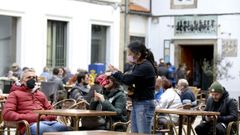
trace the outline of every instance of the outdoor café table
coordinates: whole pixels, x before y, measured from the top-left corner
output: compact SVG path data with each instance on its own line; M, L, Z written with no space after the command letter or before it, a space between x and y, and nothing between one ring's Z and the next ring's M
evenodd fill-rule
M52 110L34 110L34 112L38 114L37 123L37 133L35 134L39 135L39 123L41 115L49 115L62 116L66 116L75 117L76 121L75 119L75 130L78 130L79 126L80 117L87 116L113 116L118 114L116 112L108 111L104 111L88 110L71 109L54 109Z
M108 131L100 130L99 130L94 130L90 131L74 131L58 132L46 132L42 135L147 135L145 134L129 133L123 132Z
M155 110L154 119L154 124L153 131L154 135L156 131L156 127L157 125L155 124L158 124L156 117L157 115L162 114L175 114L179 115L179 135L182 135L183 120L183 116L186 116L188 120L187 121L187 135L190 135L191 133L191 120L192 116L197 116L199 115L204 116L216 116L221 114L218 112L202 111L198 110L194 110L178 109L157 109ZM216 118L214 117L213 124L214 125L216 125ZM213 128L213 131L214 135L216 135L216 128Z

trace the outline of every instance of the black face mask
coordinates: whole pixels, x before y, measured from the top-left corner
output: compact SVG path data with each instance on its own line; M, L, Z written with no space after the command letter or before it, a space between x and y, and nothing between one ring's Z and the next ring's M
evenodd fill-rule
M89 84L87 82L83 82L83 86L84 84L85 86Z
M35 86L35 81L36 83L35 79L31 79L26 82L27 86L29 89L33 89Z

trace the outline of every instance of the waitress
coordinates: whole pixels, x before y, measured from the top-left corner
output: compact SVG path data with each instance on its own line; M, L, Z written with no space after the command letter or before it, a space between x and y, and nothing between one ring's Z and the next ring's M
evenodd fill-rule
M157 74L157 70L154 65L154 57L152 53L144 44L137 41L133 42L128 45L128 61L134 64L134 66L131 73L125 74L124 74L117 69L111 65L109 65L109 69L112 73L112 77L113 76L121 82L127 85L131 86L135 86L134 92L132 96L131 95L132 100L131 123L131 127L132 133L141 133L150 134L151 132L151 122L154 115L155 108L154 101L154 96L155 82Z

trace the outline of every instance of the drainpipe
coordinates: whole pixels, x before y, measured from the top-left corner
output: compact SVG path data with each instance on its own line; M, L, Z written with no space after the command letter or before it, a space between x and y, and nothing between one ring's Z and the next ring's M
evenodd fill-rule
M124 46L125 44L124 48L126 48L128 43L129 33L129 16L128 18L129 9L128 4L129 6L129 1L127 0L125 0L125 8L124 23Z
M125 0L125 5L124 20L124 46L123 59L124 57L123 61L125 65L126 61L127 49L126 49L128 44L129 34L129 19L128 15L129 13L129 9L128 4L129 6L129 1L127 0Z

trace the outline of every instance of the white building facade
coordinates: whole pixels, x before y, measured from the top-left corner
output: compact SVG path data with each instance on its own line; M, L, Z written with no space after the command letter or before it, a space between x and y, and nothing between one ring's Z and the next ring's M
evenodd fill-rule
M16 0L3 0L0 5L0 59L1 75L8 71L8 67L14 62L18 63L22 67L33 67L40 74L44 66L54 67L57 66L65 66L70 68L74 73L77 68L88 69L88 65L94 63L103 63L107 65L110 63L116 66L119 66L119 41L120 19L120 8L119 6L120 0L108 0L94 1L94 2L87 0L46 0L36 1L24 0L20 1Z
M240 93L238 89L240 86L239 81L240 83L240 56L239 52L240 48L239 46L240 34L239 30L240 16L240 10L239 6L240 2L237 0L224 1L214 0L209 1L207 0L130 0L131 4L140 5L143 9L138 12L133 14L130 10L129 21L129 36L131 42L131 37L139 37L134 39L144 38L145 45L153 51L157 63L161 57L167 62L172 63L177 68L179 64L185 64L190 72L189 78L188 79L190 84L198 87L204 90L207 90L212 81L216 79L221 82L224 87L229 91L231 97L237 98ZM218 76L212 76L210 70L216 72L216 67L218 67ZM144 13L144 8L149 10L148 14ZM150 8L147 8L149 4L150 2Z
M218 66L221 73L228 73L225 75L228 75L217 78L229 92L231 97L238 97L240 93L239 89L240 85L240 48L239 44L240 38L240 9L239 7L240 1L236 0L221 1L217 0L163 0L152 0L152 14L148 26L147 39L146 43L153 52L157 62L160 58L164 58L166 62L170 62L177 67L180 64L186 64L191 73L190 80L191 85L195 85L206 90L209 85L209 77L206 72L207 69L203 67L209 64L202 64L207 61L211 65L215 65L211 63L217 63ZM217 62L222 59L221 63ZM226 67L227 72L225 70Z

